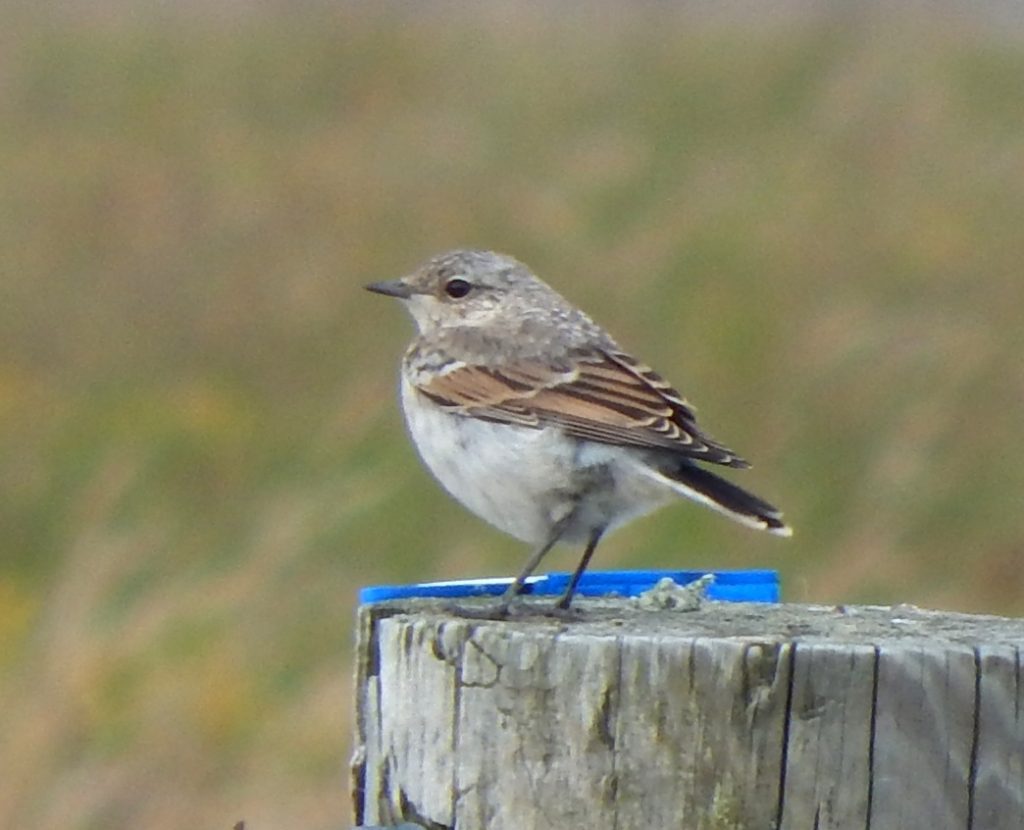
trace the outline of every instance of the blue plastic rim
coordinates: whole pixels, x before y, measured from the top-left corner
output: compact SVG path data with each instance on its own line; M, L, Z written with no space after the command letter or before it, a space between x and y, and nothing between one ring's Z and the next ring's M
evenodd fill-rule
M780 599L779 575L773 570L706 571L699 570L629 570L623 571L597 571L584 573L576 594L591 597L635 597L652 588L666 576L682 587L710 573L714 579L705 592L709 599L719 601L777 603ZM359 590L360 605L389 600L416 598L458 598L501 595L511 582L512 578L494 578L386 586L369 586ZM567 587L570 574L557 572L533 577L526 584L524 594L536 596L560 596Z

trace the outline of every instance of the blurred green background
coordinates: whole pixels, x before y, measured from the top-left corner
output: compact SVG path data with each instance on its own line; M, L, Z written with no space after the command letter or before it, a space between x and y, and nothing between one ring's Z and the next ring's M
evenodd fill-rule
M499 248L524 260L679 386L699 407L706 428L756 464L736 479L783 507L797 534L789 543L753 533L689 504L665 510L610 538L599 553L597 567L778 567L790 601L901 603L1013 615L1024 614L1024 451L1024 41L1021 29L968 15L969 4L881 12L875 4L804 4L713 15L708 5L630 4L158 4L6 5L0 41L0 826L15 828L226 828L242 817L251 829L346 827L352 621L356 588L367 583L514 573L526 552L452 503L417 464L394 403L397 362L412 330L400 309L360 290L364 282L400 275L434 252L465 245ZM547 564L568 569L576 552L559 551Z

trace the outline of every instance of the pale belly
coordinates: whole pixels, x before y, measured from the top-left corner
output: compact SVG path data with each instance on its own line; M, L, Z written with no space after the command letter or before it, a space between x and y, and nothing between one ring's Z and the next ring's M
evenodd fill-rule
M402 402L409 432L426 466L450 494L478 516L516 538L538 545L548 539L555 524L571 512L574 517L561 539L568 542L585 542L595 528L611 529L674 498L672 491L649 472L639 456L594 443L567 439L556 430L512 426L452 415L416 400L417 392L403 379Z

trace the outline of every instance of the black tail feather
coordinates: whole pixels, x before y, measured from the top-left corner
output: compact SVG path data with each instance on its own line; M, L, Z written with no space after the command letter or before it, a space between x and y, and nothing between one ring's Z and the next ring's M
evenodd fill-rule
M729 481L689 462L662 471L666 476L694 494L700 500L705 500L713 507L744 523L755 525L778 535L790 536L791 530L782 519L782 513L772 505Z

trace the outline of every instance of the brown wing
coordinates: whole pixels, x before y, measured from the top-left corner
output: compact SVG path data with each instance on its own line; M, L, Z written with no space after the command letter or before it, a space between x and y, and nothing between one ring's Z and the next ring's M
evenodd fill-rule
M417 389L436 403L462 415L499 422L534 427L549 424L561 426L568 435L602 443L668 449L693 458L734 467L747 467L747 463L726 447L703 435L697 426L693 409L661 376L623 353L597 351L575 356L572 368L552 367L539 362L521 362L494 369L476 365L457 364Z

